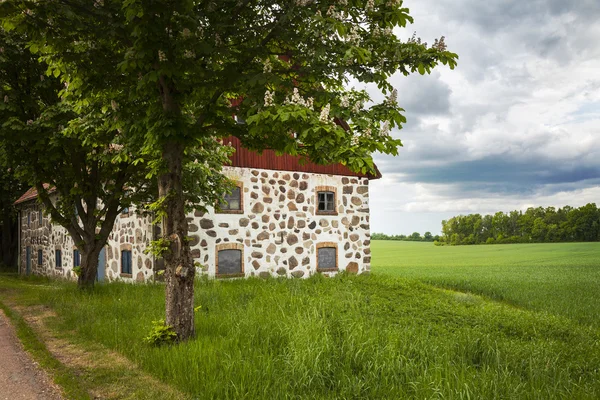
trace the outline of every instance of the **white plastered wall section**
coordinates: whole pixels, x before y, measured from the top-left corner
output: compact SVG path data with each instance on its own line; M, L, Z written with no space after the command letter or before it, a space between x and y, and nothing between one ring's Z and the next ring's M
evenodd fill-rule
M283 276L306 277L317 272L317 246L324 243L334 244L337 249L338 270L348 270L355 273L362 273L370 270L370 242L368 190L368 178L362 178L299 172L230 167L226 167L225 172L229 177L243 185L243 214L216 213L211 207L206 214L196 213L189 218L192 250L195 260L202 265L201 271L213 278L216 274L216 253L219 247L226 243L238 243L243 246L244 276ZM322 188L334 189L336 196L336 215L318 215L316 193Z
M153 256L145 252L150 242L153 238L152 234L153 230L152 219L151 215L144 215L137 213L135 207L130 207L128 213L120 214L116 219L115 224L107 242L106 261L106 278L109 280L118 280L143 282L152 280L154 277L153 265L154 266ZM132 251L132 274L122 274L122 250Z
M31 250L31 274L71 279L76 278L76 276L73 272L73 257L74 243L72 239L65 228L59 225L51 223L49 216L43 214L40 222L39 211L44 207L34 201L30 201L21 205L21 217L20 221L21 227L21 274L27 274L26 250L29 246ZM61 250L61 259L60 268L57 268L56 259L56 250ZM38 264L38 251L42 250L42 264Z

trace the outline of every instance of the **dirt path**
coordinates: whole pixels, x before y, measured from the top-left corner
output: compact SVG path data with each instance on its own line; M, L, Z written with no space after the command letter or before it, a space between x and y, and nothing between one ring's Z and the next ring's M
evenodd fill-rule
M0 400L35 400L40 399L47 400L59 400L63 398L48 376L31 358L23 349L15 334L14 330L5 314L0 309Z

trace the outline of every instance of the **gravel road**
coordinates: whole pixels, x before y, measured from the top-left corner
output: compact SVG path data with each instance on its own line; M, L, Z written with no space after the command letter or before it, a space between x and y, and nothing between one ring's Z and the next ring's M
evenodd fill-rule
M14 330L5 314L0 309L0 400L61 400L62 397L48 376L31 358L23 349L21 344L15 335Z

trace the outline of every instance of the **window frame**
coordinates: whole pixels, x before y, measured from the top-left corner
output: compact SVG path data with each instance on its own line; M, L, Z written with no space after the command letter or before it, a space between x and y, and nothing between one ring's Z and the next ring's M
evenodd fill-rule
M338 244L334 242L320 242L322 243L317 243L316 248L316 272L330 272L339 271L339 253ZM331 248L335 249L335 268L319 268L319 248Z
M316 186L315 189L315 215L328 215L333 216L338 215L338 201L337 188L333 186ZM319 210L319 194L324 192L329 193L333 193L333 210L331 211Z
M222 278L245 277L245 268L244 249L244 245L240 243L222 243L215 246L215 277ZM219 274L219 252L225 250L239 250L241 253L240 257L241 267L241 272L233 274Z
M240 195L239 202L240 208L238 209L223 209L221 208L221 204L218 204L215 208L215 212L219 214L243 214L244 212L244 189L243 182L239 181L235 181L234 184L235 187L239 188ZM224 197L222 201L225 201Z
M81 265L81 255L80 251L76 248L74 249L73 250L73 267L80 267Z
M38 266L41 266L43 263L43 251L42 249L38 249L37 259L38 263Z
M39 226L42 226L43 220L43 210L40 208L38 212L38 222Z
M121 249L121 258L120 275L123 276L127 277L131 277L133 273L133 259L132 250L130 249ZM126 257L125 256L126 252L128 255L129 265L129 269L128 267L129 272L123 270L125 265L124 262Z
M60 249L55 249L55 269L61 269L63 268L62 261L62 250Z

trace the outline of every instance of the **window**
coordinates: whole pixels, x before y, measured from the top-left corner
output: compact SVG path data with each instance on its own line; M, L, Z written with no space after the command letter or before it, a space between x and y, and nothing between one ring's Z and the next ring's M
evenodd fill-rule
M243 253L243 245L238 243L225 243L217 246L216 251L216 272L217 276L225 277L232 276L244 276Z
M132 251L130 250L122 250L121 253L121 274L131 275L132 273Z
M30 227L31 223L31 213L30 211L27 215L27 226Z
M38 219L39 217L38 223L41 225L43 221L43 213L41 209L39 211Z
M317 271L330 271L338 269L337 250L337 246L335 243L331 243L323 243L317 244Z
M121 213L122 215L125 214L129 214L129 207L126 207L122 209Z
M236 182L236 186L232 190L230 194L225 194L223 200L220 205L220 213L243 213L243 199L242 195L243 191L243 186L241 182Z
M335 193L330 191L322 191L318 193L318 211L323 212L330 213L335 212Z
M55 267L58 269L62 268L62 252L60 249L56 249L55 252Z
M38 250L38 265L42 265L43 261L43 252L42 250Z
M73 267L77 267L81 265L81 257L80 253L78 249L74 249L73 252Z

